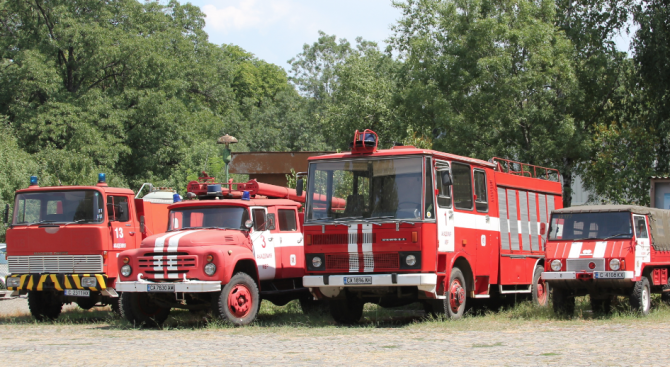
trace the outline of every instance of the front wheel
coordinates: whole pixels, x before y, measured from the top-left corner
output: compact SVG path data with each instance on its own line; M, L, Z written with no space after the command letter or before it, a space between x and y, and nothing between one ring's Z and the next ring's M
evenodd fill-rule
M28 291L28 306L33 317L38 321L53 320L57 319L61 312L63 304L58 296L50 292L40 291Z
M236 326L244 326L249 324L254 321L258 313L260 301L259 289L253 279L247 273L239 272L232 277L229 283L225 285L220 293L215 293L212 303L214 314L226 321Z
M161 306L154 302L148 294L144 293L132 293L124 292L121 298L121 313L127 320L137 326L139 326L143 324L149 326L160 326L168 317L170 312L170 308Z
M446 317L453 320L461 318L463 316L466 306L467 292L465 280L461 270L455 266L451 272L450 280L447 286L447 292L446 297L444 300L444 308Z
M534 305L541 307L547 307L549 298L548 295L549 290L549 286L547 282L540 277L543 271L543 266L537 266L534 271L532 287L532 300Z
M636 282L632 292L629 298L629 302L632 309L639 312L641 315L645 316L649 314L651 307L651 299L650 286L649 282L647 278L643 276L640 281Z
M340 324L352 324L357 323L361 319L365 302L359 298L352 296L348 296L345 300L338 299L329 301L329 307L331 315L336 322Z
M552 300L554 313L562 317L571 317L574 315L575 307L575 298L573 294L568 290L560 288L553 288L553 295Z

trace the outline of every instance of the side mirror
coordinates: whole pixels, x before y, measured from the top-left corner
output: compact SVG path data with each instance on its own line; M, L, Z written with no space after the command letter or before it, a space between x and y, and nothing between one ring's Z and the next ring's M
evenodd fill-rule
M140 233L145 234L146 234L145 217L143 214L141 217L140 215Z
M7 204L6 203L5 208L3 215L3 219L5 224L7 224L9 220L9 204Z
M544 236L546 232L546 223L540 223L540 235Z
M246 220L244 224L247 229L251 229L252 228L254 224L252 220L251 219L247 219L249 220Z
M451 175L450 177L449 171L444 170L446 171L441 171L441 173L442 185L447 186L451 186L452 184Z
M296 182L296 192L297 196L302 196L304 187L304 182L303 178L298 178Z

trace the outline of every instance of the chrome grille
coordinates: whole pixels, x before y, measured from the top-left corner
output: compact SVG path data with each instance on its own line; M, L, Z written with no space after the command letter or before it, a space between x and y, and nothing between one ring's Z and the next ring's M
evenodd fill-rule
M605 271L605 259L601 258L595 259L566 259L566 271L586 271L590 272L595 271ZM595 263L595 268L590 270L589 266L591 262Z
M13 274L64 273L64 274L77 273L103 273L103 260L101 255L65 255L63 256L8 256L8 262L9 272Z

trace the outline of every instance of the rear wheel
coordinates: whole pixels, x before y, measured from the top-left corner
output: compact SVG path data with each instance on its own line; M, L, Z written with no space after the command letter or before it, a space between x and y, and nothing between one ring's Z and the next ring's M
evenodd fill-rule
M537 266L534 271L532 287L532 296L533 304L540 307L547 307L549 303L548 301L549 287L547 282L540 277L543 271L543 266Z
M151 299L147 293L124 293L122 296L121 304L122 313L127 320L137 326L143 325L152 326L158 326L165 322L168 317L170 312L169 308L160 306Z
M560 288L553 288L553 295L552 300L554 313L562 317L572 317L574 313L575 309L575 298L573 294L568 290Z
M444 308L446 317L453 320L458 319L462 317L466 307L467 293L466 285L464 277L460 269L456 267L454 267L451 272L449 283L447 285L447 292L446 297L444 300Z
M38 291L28 291L28 305L32 315L37 321L54 320L60 315L63 304L58 296L50 292Z
M257 285L249 275L240 271L232 277L229 283L224 286L220 293L215 293L212 303L213 310L215 314L222 319L234 325L239 326L247 325L254 321L258 313L260 302L260 297Z
M359 298L352 296L350 296L343 300L338 299L329 301L329 307L331 315L336 322L342 324L353 324L359 322L362 316L364 306L364 302Z
M650 286L649 282L647 278L643 276L640 281L636 282L634 287L629 298L629 302L632 309L638 312L642 315L645 316L649 314L651 307L651 297Z
M663 286L663 291L661 295L661 299L666 305L670 306L670 279L669 279L667 284Z

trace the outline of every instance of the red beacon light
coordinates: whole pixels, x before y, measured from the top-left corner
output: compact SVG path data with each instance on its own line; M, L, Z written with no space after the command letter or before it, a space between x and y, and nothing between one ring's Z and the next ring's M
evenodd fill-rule
M377 151L378 143L378 138L377 134L373 131L369 129L365 129L363 132L355 131L354 139L350 146L353 154L358 154L373 153Z

